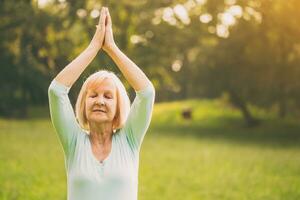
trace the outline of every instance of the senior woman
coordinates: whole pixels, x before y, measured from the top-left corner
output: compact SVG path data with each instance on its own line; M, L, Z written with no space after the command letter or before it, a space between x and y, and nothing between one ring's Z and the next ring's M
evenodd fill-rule
M63 148L67 178L67 194L68 200L136 200L138 191L139 153L143 139L150 124L155 96L155 90L153 85L143 72L124 54L120 50L116 45L113 38L112 23L108 8L102 7L96 31L88 47L59 73L52 81L48 89L49 103L51 120ZM101 70L88 77L83 84L78 96L75 107L75 114L67 94L71 87L101 48L111 57L134 90L136 95L131 107L127 93L123 84L113 72Z

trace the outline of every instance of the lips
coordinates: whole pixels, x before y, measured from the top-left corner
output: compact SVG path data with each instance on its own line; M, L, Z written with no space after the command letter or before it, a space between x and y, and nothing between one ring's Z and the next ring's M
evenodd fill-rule
M100 112L105 113L105 111L99 110L95 110L92 112Z
M101 109L94 109L93 112L101 112L105 113L107 112Z

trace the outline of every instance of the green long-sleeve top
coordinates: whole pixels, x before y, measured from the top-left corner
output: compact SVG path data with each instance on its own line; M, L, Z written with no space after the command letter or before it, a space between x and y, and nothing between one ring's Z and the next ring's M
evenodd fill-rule
M137 200L138 186L139 153L143 139L150 124L155 97L155 90L152 84L140 91L135 91L136 95L130 109L130 112L124 127L118 130L113 134L111 151L107 158L101 162L97 160L92 151L91 144L89 139L88 132L80 127L77 121L71 104L68 95L70 88L53 79L48 89L49 104L51 120L63 149L67 176L67 200Z

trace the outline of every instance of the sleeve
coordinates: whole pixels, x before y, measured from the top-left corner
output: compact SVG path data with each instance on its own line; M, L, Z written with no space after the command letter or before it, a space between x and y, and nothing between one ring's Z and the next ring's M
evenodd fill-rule
M155 91L154 87L152 83L143 89L138 91L135 91L136 95L134 100L131 106L129 114L124 127L127 139L131 147L139 152L144 137L148 128L150 124L155 98Z
M70 156L74 154L77 138L79 134L80 129L81 129L79 125L76 120L72 106L69 99L68 95L70 88L64 85L53 79L48 89L49 104L51 120L57 134L64 151L65 157L69 161Z

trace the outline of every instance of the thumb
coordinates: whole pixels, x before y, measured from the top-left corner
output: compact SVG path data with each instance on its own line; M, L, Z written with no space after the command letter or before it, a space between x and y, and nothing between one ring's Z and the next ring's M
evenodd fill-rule
M105 26L106 14L105 8L103 6L100 13L100 15L98 25L96 25L97 29L98 31L98 29L103 30L104 30Z

